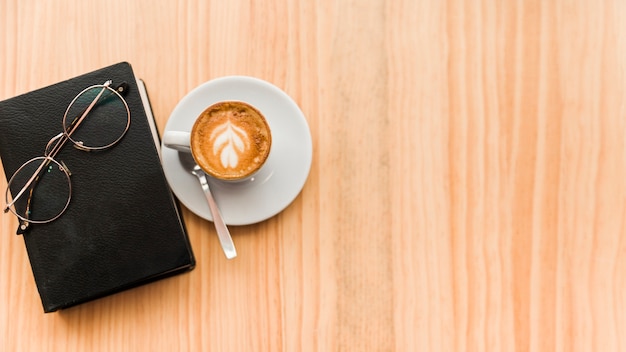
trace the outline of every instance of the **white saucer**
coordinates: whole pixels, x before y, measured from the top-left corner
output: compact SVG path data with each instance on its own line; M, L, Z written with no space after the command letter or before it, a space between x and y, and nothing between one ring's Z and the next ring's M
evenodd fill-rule
M312 160L312 139L306 119L296 103L284 92L268 82L255 78L243 76L229 76L212 80L197 87L182 99L173 111L165 127L165 131L190 131L197 116L213 103L226 100L237 100L246 102L256 107L267 118L272 134L272 145L269 157L265 164L252 180L236 183L228 183L213 179L209 180L211 190L227 225L244 225L256 223L268 219L285 209L299 194L308 176ZM197 178L183 168L179 161L178 151L161 145L161 156L165 175L174 193L182 203L194 213L209 221L213 220L207 203Z

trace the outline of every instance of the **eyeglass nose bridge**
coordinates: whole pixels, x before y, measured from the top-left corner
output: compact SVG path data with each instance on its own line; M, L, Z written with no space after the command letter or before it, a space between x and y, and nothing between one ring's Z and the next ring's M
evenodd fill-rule
M49 157L55 157L52 154L55 150L64 134L62 132L50 139L45 148L44 155L44 156Z

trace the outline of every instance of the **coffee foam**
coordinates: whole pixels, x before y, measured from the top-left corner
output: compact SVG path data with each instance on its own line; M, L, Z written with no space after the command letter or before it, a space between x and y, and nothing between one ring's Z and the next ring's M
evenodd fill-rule
M206 172L215 177L231 180L247 177L259 169L266 159L271 146L271 137L269 126L260 112L252 106L242 102L229 101L215 104L206 109L197 119L192 130L191 141L191 146L196 161Z

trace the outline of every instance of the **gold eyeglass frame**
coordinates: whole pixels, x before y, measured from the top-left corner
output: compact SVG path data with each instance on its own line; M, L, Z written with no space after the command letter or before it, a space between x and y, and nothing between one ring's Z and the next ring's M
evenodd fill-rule
M70 177L71 173L65 164L54 159L68 141L72 143L76 149L87 151L99 151L113 147L125 136L130 126L130 110L126 101L120 93L125 93L128 85L124 82L113 88L111 79L102 84L89 86L76 95L67 107L62 121L63 131L52 138L47 144L43 155L30 159L24 163L16 170L8 181L5 193L5 203L4 212L12 212L20 221L18 233L25 231L31 223L40 224L52 222L64 214L69 205L71 200L72 186ZM120 136L112 142L102 146L87 146L81 141L74 140L72 136L106 91L113 94L123 102L127 115L127 122ZM67 202L59 213L50 219L42 220L28 219L32 194L42 172L50 163L54 163L64 173L68 183L69 191ZM11 197L10 187L15 178L23 168L38 160L42 160L39 166L21 189L17 192L15 197ZM83 112L68 124L68 114L75 103L87 91L102 88L102 89ZM20 214L14 207L15 203L27 193L29 197L26 208L26 215Z

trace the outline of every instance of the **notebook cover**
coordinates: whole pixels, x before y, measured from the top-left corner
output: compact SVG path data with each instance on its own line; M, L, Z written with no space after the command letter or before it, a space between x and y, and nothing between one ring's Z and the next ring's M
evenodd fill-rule
M165 179L153 133L144 106L131 65L123 62L0 102L0 157L7 179L28 159L42 155L47 142L62 130L62 118L68 105L77 94L87 87L111 79L115 84L125 80L129 89L125 95L131 114L131 122L128 132L114 148L97 152L84 152L66 144L55 159L64 161L72 173L72 198L69 207L59 219L47 224L33 224L23 237L45 313L81 303L193 268L195 261L178 205ZM0 216L14 216L9 213Z

